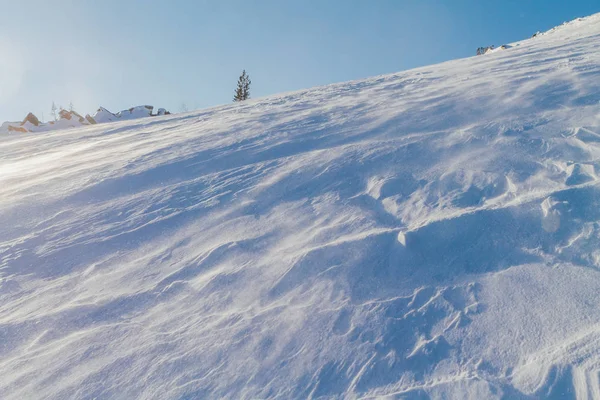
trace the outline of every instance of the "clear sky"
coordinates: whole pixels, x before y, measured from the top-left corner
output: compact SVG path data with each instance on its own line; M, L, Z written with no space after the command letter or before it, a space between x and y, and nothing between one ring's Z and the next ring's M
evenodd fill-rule
M245 68L251 76L253 97L393 72L472 55L478 46L507 43L520 40L574 18L600 12L600 0L161 0L0 0L0 121L22 119L29 110L47 119L52 101L67 106L71 100L80 113L93 113L99 104L115 112L134 105L150 104L177 112L183 102L191 109L230 103L239 73Z

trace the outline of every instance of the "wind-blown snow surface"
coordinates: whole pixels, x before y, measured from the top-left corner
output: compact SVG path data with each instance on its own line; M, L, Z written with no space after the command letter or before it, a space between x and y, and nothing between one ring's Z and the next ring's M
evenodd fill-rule
M600 399L600 103L600 16L596 15L493 55L471 58L387 76L334 85L182 115L26 136L7 136L0 143L0 398L94 399L295 398L506 398Z

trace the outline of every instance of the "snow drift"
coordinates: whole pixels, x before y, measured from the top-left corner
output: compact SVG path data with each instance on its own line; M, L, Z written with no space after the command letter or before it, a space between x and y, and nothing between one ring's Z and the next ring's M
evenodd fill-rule
M0 142L0 398L67 398L341 398L600 399L600 163L600 15L595 15L486 57L475 57L395 74L301 91L182 115L31 135L6 135Z

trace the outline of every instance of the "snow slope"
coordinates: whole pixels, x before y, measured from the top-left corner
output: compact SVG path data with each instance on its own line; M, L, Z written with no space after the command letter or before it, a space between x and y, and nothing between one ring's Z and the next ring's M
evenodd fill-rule
M0 144L0 398L89 399L313 398L600 399L600 87L600 15L595 15L497 53L369 79L333 85L164 118L126 121L41 134L4 136Z

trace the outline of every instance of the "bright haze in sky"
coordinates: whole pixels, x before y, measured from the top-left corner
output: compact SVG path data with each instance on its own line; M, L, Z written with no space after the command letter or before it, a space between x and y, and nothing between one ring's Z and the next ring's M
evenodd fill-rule
M501 0L345 1L213 0L150 1L28 0L0 0L0 120L20 120L30 111L47 120L52 102L66 107L71 101L80 113L91 113L100 105L115 111L139 104L150 104L177 112L184 103L191 110L230 102L237 79L243 68L248 71L253 81L251 94L255 97L392 72L473 55L478 46L497 45L527 38L537 30L545 30L571 19L600 11L598 0Z

